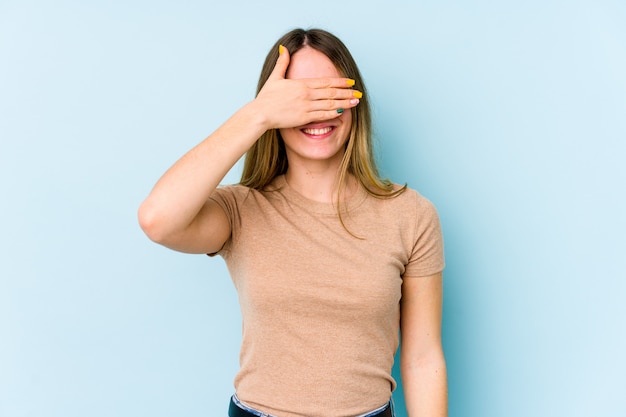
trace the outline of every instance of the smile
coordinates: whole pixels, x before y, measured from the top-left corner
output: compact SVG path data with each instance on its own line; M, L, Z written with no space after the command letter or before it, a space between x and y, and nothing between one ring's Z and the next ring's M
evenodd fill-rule
M333 129L332 125L327 127L321 128L308 128L302 129L302 132L308 135L315 136L319 136L329 134Z

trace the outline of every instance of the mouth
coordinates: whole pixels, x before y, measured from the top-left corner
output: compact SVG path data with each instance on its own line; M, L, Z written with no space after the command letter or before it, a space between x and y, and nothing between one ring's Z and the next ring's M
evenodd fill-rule
M304 128L300 130L306 135L306 136L314 138L322 138L327 136L336 128L332 126L325 126L327 127L313 128Z

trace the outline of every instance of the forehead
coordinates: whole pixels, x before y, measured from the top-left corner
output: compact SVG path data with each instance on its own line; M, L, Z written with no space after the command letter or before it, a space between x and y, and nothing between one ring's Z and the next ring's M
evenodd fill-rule
M286 74L286 78L296 79L301 78L342 77L341 75L330 59L322 53L310 47L306 46L291 56L290 63Z

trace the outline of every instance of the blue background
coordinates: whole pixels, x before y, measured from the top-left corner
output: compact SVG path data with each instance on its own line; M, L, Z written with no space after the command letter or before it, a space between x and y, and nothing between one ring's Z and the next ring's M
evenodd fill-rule
M0 332L0 416L224 416L237 367L240 324L236 295L222 261L171 252L148 241L137 226L136 209L161 173L183 153L205 137L253 95L262 60L275 39L292 27L324 27L343 39L358 61L373 99L377 141L383 172L397 182L407 182L437 204L443 224L446 244L444 343L448 366L451 416L478 417L525 416L625 416L625 271L626 5L618 0L544 1L293 2L121 1L95 3L0 0ZM240 166L236 166L225 181L237 182ZM398 408L404 408L401 393L396 393Z

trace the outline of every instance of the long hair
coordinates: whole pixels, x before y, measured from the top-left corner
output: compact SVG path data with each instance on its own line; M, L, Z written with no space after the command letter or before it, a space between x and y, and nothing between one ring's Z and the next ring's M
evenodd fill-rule
M296 29L287 33L276 42L266 57L257 86L257 95L260 91L273 71L279 54L279 45L284 45L292 56L306 45L328 56L343 77L355 79L355 87L364 93L358 105L352 109L352 123L344 154L338 174L338 193L337 208L342 223L340 206L342 193L347 175L352 174L369 194L379 198L394 197L404 191L406 186L395 190L393 183L386 179L381 178L376 164L372 146L371 112L366 88L355 61L342 41L329 32L319 29ZM240 184L262 191L276 176L286 173L288 166L285 146L278 129L272 129L265 132L246 154Z

